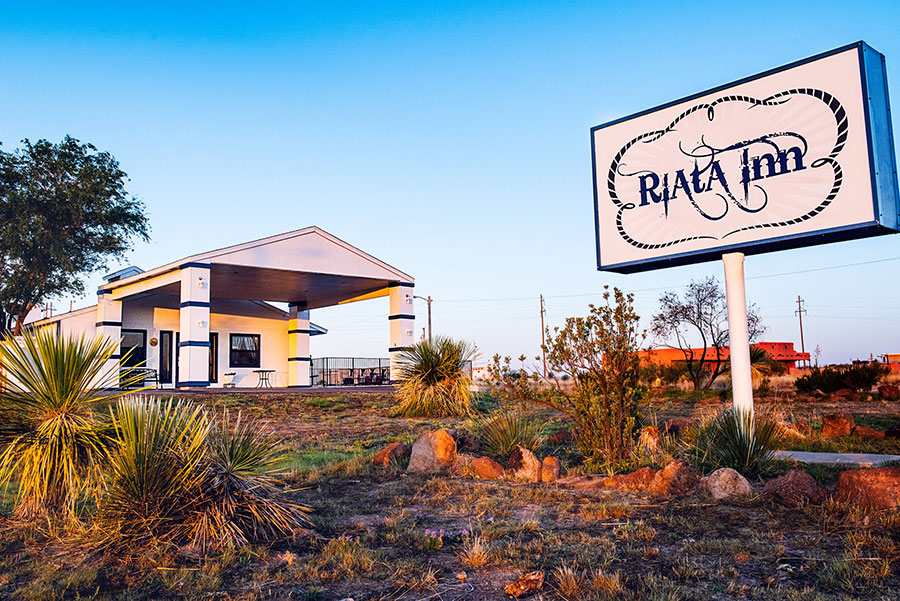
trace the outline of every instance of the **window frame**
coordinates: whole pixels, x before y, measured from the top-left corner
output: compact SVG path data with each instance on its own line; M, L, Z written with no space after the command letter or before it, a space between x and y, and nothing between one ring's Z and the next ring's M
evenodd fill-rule
M260 368L261 364L261 334L241 333L231 333L229 336L229 368ZM257 355L255 364L236 364L234 354L235 351L234 344L235 337L251 337L256 339Z

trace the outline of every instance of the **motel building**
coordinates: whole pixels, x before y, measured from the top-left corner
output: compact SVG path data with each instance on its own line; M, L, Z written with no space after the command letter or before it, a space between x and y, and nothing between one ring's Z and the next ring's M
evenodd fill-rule
M199 254L146 271L131 266L106 276L106 282L97 289L97 305L30 322L31 328L54 328L63 335L103 336L121 341L119 353L110 361L145 368L152 382L162 388L267 387L291 388L318 385L386 384L397 378L398 353L413 343L414 320L413 307L414 280L410 276L315 226ZM309 321L312 310L379 297L389 297L387 359L357 361L351 358L320 358L314 368L310 339L327 331ZM272 303L286 304L286 310Z

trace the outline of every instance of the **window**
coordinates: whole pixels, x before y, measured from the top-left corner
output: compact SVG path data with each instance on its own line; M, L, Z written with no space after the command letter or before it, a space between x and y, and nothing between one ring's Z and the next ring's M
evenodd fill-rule
M212 383L217 382L218 343L218 333L212 332L210 334L209 372L209 381Z
M260 335L254 334L230 334L230 367L260 367Z

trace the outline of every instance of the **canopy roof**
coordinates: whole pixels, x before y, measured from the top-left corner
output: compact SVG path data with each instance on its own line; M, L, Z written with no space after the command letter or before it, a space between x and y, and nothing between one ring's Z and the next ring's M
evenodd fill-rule
M181 295L181 268L194 266L210 268L210 298L300 303L311 309L385 295L390 284L414 284L412 277L316 227L314 226L258 240L193 255L157 268L127 276L100 286L99 291L106 291L116 300L147 294Z

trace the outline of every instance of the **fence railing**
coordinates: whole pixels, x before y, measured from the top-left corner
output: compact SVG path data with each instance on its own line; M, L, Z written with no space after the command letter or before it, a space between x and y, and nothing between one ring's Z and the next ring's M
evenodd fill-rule
M386 358L332 357L323 357L319 358L313 358L311 366L311 382L313 386L374 386L390 384L390 360Z

